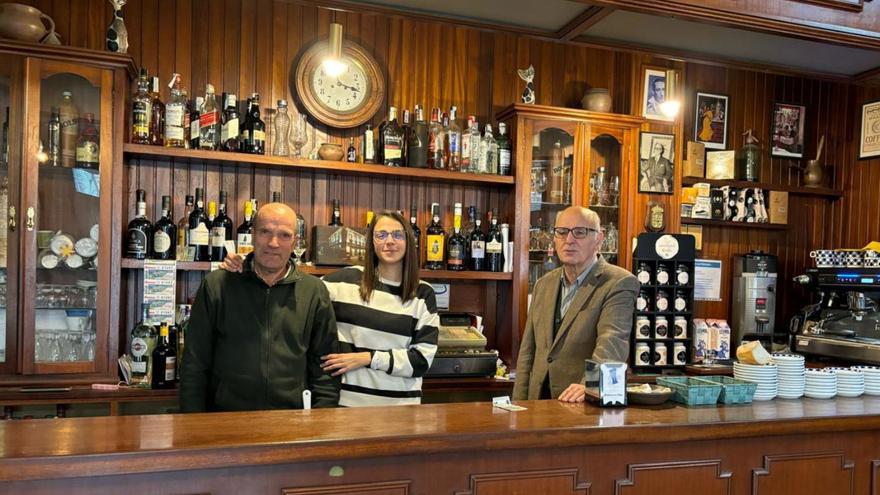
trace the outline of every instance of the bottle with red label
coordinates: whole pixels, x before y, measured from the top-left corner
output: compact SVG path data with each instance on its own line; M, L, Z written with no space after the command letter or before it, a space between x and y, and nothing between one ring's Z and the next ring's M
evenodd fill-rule
M210 84L206 84L206 93L204 101L202 105L199 109L199 147L203 150L218 150L220 141L220 120L219 116L220 110L215 98L214 87Z

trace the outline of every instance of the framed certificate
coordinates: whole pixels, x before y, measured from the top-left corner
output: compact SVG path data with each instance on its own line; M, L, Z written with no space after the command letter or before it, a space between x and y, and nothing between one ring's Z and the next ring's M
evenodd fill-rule
M862 105L861 122L861 130L859 144L859 159L868 159L880 156L880 101L874 101Z

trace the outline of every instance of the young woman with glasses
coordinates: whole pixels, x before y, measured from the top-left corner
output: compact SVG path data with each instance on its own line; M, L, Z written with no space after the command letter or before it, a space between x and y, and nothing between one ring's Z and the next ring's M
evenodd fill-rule
M323 279L333 301L339 339L342 352L323 356L322 369L335 376L343 375L339 405L348 407L365 406L420 404L422 378L430 366L437 349L439 322L434 292L430 285L419 280L419 258L412 229L399 213L382 211L370 223L367 230L366 266L350 266L326 275ZM224 269L235 270L240 269L242 259L235 255L227 255Z

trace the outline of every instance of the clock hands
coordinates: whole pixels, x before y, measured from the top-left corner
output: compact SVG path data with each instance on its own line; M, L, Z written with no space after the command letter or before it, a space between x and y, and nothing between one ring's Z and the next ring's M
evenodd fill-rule
M337 78L336 85L352 91L352 92L357 93L361 91L357 88L352 86L349 86L343 83L338 79Z

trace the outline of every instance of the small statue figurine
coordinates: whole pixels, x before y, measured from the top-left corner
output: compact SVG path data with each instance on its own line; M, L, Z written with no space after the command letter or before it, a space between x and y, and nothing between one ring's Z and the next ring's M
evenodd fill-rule
M524 70L518 69L518 74L520 78L526 82L526 86L521 96L522 103L529 104L535 104L535 92L533 82L535 71L533 65L530 65L529 68Z
M128 0L109 0L114 10L113 19L107 31L106 41L108 50L112 52L126 53L129 45L127 30L123 20L123 14L121 9Z

